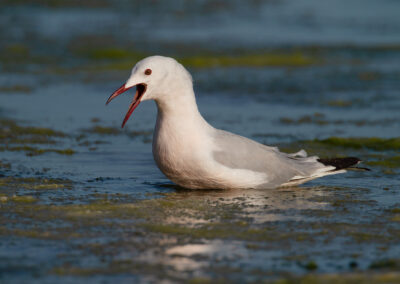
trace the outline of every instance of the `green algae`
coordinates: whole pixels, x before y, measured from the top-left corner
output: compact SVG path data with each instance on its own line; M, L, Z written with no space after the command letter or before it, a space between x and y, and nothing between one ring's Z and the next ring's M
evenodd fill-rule
M288 67L300 67L321 64L322 60L300 52L288 53L271 52L259 54L240 54L228 56L204 55L191 56L180 58L179 60L183 65L198 68L223 67L247 66L256 67L270 66L275 67L281 66Z
M11 164L6 162L3 162L1 159L0 162L0 169L11 169Z
M314 209L310 209L306 210L302 210L301 214L304 215L312 217L314 216L323 217L330 217L334 215L334 211L330 210Z
M378 72L373 72L363 71L365 72L361 72L357 75L359 79L359 80L364 81L374 81L380 78L381 76L382 75Z
M311 47L272 49L265 51L254 51L250 52L245 50L240 53L232 51L224 55L209 51L200 50L193 50L192 46L183 55L169 54L188 68L242 67L304 67L329 64L337 64L337 58L332 59L329 50L340 50L345 47L332 48L326 47ZM122 71L130 70L135 63L145 57L151 55L138 49L134 46L122 46L116 43L116 39L111 35L105 35L103 36L82 36L72 39L70 45L69 50L72 56L80 59L79 66L69 66L57 63L61 59L57 58L53 58L54 62L49 64L47 69L53 70L54 73L65 74L78 71L92 74L95 72ZM328 102L328 105L339 107L346 107L353 102L335 100ZM360 74L360 80L369 80L369 75L365 75ZM361 62L356 60L350 61L347 58L342 60L347 64L353 64L353 61ZM35 62L38 59L32 58L31 61Z
M286 117L283 117L279 118L279 122L283 124L297 124L295 125L306 123L312 123L313 121L311 117L309 116L304 116L298 119L294 119Z
M118 218L122 219L139 218L143 217L145 213L135 204L131 203L113 203L107 200L103 201L100 201L87 204L75 205L66 205L54 206L49 209L53 212L69 219L94 218Z
M219 197L219 194L230 196L228 192L217 193L212 191L207 193L197 192L167 193L161 198L128 201L131 195L91 193L91 197L96 199L85 204L63 204L59 205L30 203L24 203L11 207L0 208L1 212L12 212L24 220L31 220L37 224L45 224L50 221L55 221L69 224L68 228L52 228L44 226L31 229L11 229L1 232L1 235L12 235L36 239L64 240L70 238L88 238L92 236L99 238L111 234L118 236L125 235L124 240L101 243L82 244L80 250L106 259L122 250L146 250L155 246L162 251L166 248L160 240L177 240L178 244L197 243L207 240L242 241L246 249L257 251L264 250L266 245L269 247L281 244L289 245L314 244L316 240L322 237L328 241L334 236L348 237L360 243L379 243L386 244L396 241L396 232L382 232L381 227L369 223L365 224L339 223L334 221L324 222L293 222L285 225L289 230L278 227L276 223L256 224L249 217L246 212L258 208L242 195L233 198ZM166 266L159 264L147 264L130 260L114 260L102 263L102 265L93 267L75 267L68 263L52 268L49 273L63 276L67 275L86 276L104 274L135 273L141 269L147 269L149 274L153 274L153 269ZM316 271L320 265L306 257L298 259L285 259L298 264L306 271ZM336 200L346 200L347 192L337 191ZM313 216L324 220L332 220L332 215ZM194 223L191 218L202 219L202 223ZM328 195L322 197L327 202L333 198ZM353 200L358 204L368 204L357 199ZM260 212L271 210L260 206ZM187 258L194 262L199 256ZM279 281L292 281L291 278L284 278ZM171 258L183 258L187 257L175 255ZM296 277L292 279L307 279L303 277ZM265 275L260 271L257 275ZM143 237L146 241L140 243ZM146 274L141 270L141 275Z
M95 117L90 120L92 123L99 123L101 121L100 118Z
M12 196L9 200L13 202L22 203L34 203L38 201L37 198L34 197L29 195L26 195L22 196Z
M312 273L301 276L288 274L280 277L267 277L272 275L266 271L258 270L251 272L252 276L264 276L262 280L257 281L254 283L279 284L316 284L320 283L333 284L339 283L344 284L359 284L380 283L391 284L399 283L400 279L400 274L397 272L374 273L370 272L344 273L338 274L318 274ZM63 276L81 276L86 277L96 275L135 274L141 272L146 272L154 276L159 274L164 280L167 276L163 268L160 264L153 264L141 263L130 260L120 260L118 261L112 261L107 267L101 266L86 268L75 266L68 264L54 268L48 273ZM222 269L216 274L222 276L210 278L206 277L192 277L183 283L225 283L229 282L227 276L236 273L240 273L244 271L227 267ZM183 282L178 278L174 278L172 274L167 278L176 282ZM209 269L217 273L217 266Z
M32 189L37 190L41 190L56 189L65 188L65 185L61 184L41 184L37 185L34 185L32 188Z
M72 43L71 51L75 56L86 59L88 62L84 63L79 66L80 70L84 70L93 72L97 71L118 70L127 70L131 69L134 64L141 59L147 56L146 54L137 51L133 49L120 48L113 46L101 48L95 43L100 40L94 39L95 42L84 45L81 44L81 41L76 41Z
M400 260L396 259L382 259L384 260L379 260L374 262L370 264L369 268L372 269L387 269L400 268Z
M400 214L398 214L396 215L391 218L390 217L390 221L395 222L400 222Z
M132 203L122 203L115 200L109 200L109 198L85 204L45 205L34 205L30 208L14 208L13 210L21 216L43 220L56 218L74 223L78 222L93 226L107 224L107 220L116 218L120 220L135 220L135 227L143 230L149 233L162 234L181 237L187 237L193 239L234 239L250 241L268 241L291 240L299 242L309 241L313 238L309 233L301 232L282 232L276 231L274 227L261 228L253 227L249 223L236 219L235 215L229 214L222 215L218 212L223 212L227 210L240 210L235 206L225 206L221 204L216 208L216 204L208 202L199 202L195 200L156 199L148 200L144 200ZM186 224L169 223L165 223L165 216L169 216L172 220L188 220ZM191 224L190 217L198 219L202 218L205 223L195 224Z
M382 151L395 151L400 149L400 137L390 138L368 137L331 137L324 139L304 140L291 143L282 147L282 150L287 151L295 151L302 148L311 154L316 154L322 156L335 156L339 154L344 154L346 150L358 150L362 151L367 150ZM394 167L397 163L397 156L393 158L388 158L387 162L382 162L382 166L386 163L390 165L391 163ZM321 153L325 153L325 155L321 155Z
M322 144L330 146L347 148L360 149L364 148L379 151L396 150L400 149L400 137L386 139L386 138L373 137L365 138L347 138L335 137L331 137L326 139L320 140L314 140L313 142Z
M0 187L3 188L19 189L38 190L58 189L63 188L72 188L72 182L68 180L62 179L54 179L42 178L26 177L28 178L20 177L15 177L9 176L11 177L6 177L0 178Z
M306 263L303 267L308 270L312 271L317 269L318 267L318 265L313 261L309 261L311 262Z
M49 54L42 56L40 51L32 49L27 45L21 44L11 44L2 49L0 59L4 62L7 69L26 68L26 63L35 64L40 67L42 72L49 72L53 74L68 74L78 72L84 72L92 74L99 72L118 71L130 70L137 61L149 55L131 44L121 45L113 35L106 34L94 36L77 36L71 40L68 50L70 56L79 60L79 64L67 64L59 54ZM186 66L196 68L233 67L306 67L311 66L342 63L343 64L361 64L364 58L357 55L361 52L376 52L380 53L385 51L398 52L396 45L391 48L378 46L374 48L353 46L337 46L333 47L317 46L290 48L271 49L267 51L231 51L226 56L207 49L198 50L190 46L180 56L176 53L168 55L175 58ZM54 4L48 4L52 7L73 6L80 1L70 0L66 2L54 0L42 0ZM372 72L359 73L359 79L365 81L377 80L378 76ZM352 61L342 55L343 51L354 53ZM87 1L84 5L90 6L98 1ZM331 52L337 53L336 57L332 57ZM26 0L17 0L23 4ZM340 101L337 106L342 107ZM21 63L16 66L15 62ZM99 2L108 2L103 0Z
M141 131L131 131L127 132L127 135L131 137L147 136L151 136L153 133L153 131L151 130L145 130Z
M63 138L68 136L65 133L48 128L41 127L23 126L19 125L14 120L4 119L0 119L0 143L5 144L55 144L56 142L53 138ZM11 151L15 151L24 150L24 149L13 147L16 149L11 149ZM25 149L26 151L30 151L35 152L35 149ZM3 147L3 151L7 149L9 147Z
M89 58L93 60L138 60L142 58L143 54L125 49L113 48L95 48L97 49L81 50L79 53L84 55Z
M334 207L337 207L346 205L350 203L353 204L363 205L361 204L370 205L375 202L374 201L368 200L361 200L349 195L346 195L344 199L336 199L336 198L331 201L331 205Z
M75 151L69 148L65 149L47 149L39 148L28 146L18 146L12 147L8 146L6 147L0 147L0 152L2 151L21 152L19 151L26 152L27 157L28 156L36 156L48 153L55 153L69 156L75 154Z
M63 149L45 148L41 148L31 145L34 144L41 144L52 145L58 143L58 141L54 139L66 138L69 136L63 132L43 127L23 126L19 125L15 120L1 118L0 121L0 143L5 146L0 146L0 151L25 152L27 156L35 156L47 153L55 153L63 155L72 155L76 152L69 148Z
M25 85L13 85L9 86L0 86L0 93L31 93L33 90L33 88L29 86Z
M105 135L117 135L123 133L118 128L110 127L105 127L96 125L96 126L93 127L85 130L85 132L96 134Z
M0 60L2 64L2 71L15 71L19 72L23 70L26 70L29 65L34 64L41 64L41 66L45 66L51 58L49 57L38 56L32 49L28 44L20 43L14 43L10 44L4 44L0 49Z
M286 52L271 50L272 51L255 54L236 54L228 55L206 54L194 54L181 57L174 57L185 66L195 68L233 67L263 67L267 66L274 67L302 67L322 64L324 60L309 53L298 51L286 51ZM134 63L148 55L142 52L131 49L112 47L101 48L88 45L90 46L75 46L72 50L76 55L91 61L81 68L88 70L95 70L99 71L110 70L127 70L131 69Z
M280 123L287 124L294 124L298 125L299 124L310 123L314 122L320 124L325 124L325 121L321 120L319 114L318 116L314 116L306 115L297 119L293 119L286 117L282 117L279 119ZM318 120L315 120L316 119Z
M161 194L162 198L143 200L130 199L129 195L119 196L112 194L90 193L90 197L81 204L72 204L62 196L57 199L60 204L44 204L40 201L41 191L63 188L57 182L37 183L30 185L28 180L24 183L21 179L19 188L35 190L37 201L32 203L12 202L9 195L0 196L2 206L1 213L12 214L21 220L36 224L35 228L13 228L0 232L2 236L16 236L35 239L50 240L65 240L73 237L79 242L92 236L99 237L122 234L140 239L145 236L150 243L140 245L140 250L146 250L151 246L156 246L157 240L164 239L176 239L180 242L194 243L208 241L221 240L225 242L236 241L244 242L244 248L251 250L265 250L265 244L272 246L284 244L299 245L311 243L322 237L328 240L334 235L348 237L358 243L381 243L386 245L395 239L393 232L380 234L374 232L368 235L362 235L363 228L353 224L341 225L333 224L329 226L323 223L289 225L290 231L279 228L273 223L259 225L254 223L246 210L253 210L255 206L248 203L247 197L226 198L227 193L210 191L206 192L189 192ZM125 269L120 269L106 260L105 267L81 267L59 266L49 272L58 275L77 275L86 276L97 275L103 270L105 274L130 273L143 263L124 264ZM359 198L349 198L342 191L337 191L344 196L332 198L328 196L320 200L327 202L337 201L350 210L355 205L370 205ZM110 254L110 242L98 246L95 253L98 257L105 258ZM336 214L309 214L316 218L333 218L341 212L337 210ZM135 245L128 242L115 247L116 252L123 248L128 249ZM67 229L59 227L54 228L44 225L51 222L58 224L68 225ZM301 260L305 271L313 271L318 268L306 268L308 258ZM222 198L213 198L217 194L222 194ZM197 261L195 257L190 257L190 261ZM154 267L149 267L150 274ZM302 210L298 216L307 211ZM85 247L79 251L87 251ZM255 214L265 214L259 211ZM166 248L161 244L161 250ZM3 197L8 199L3 201Z
M65 137L66 135L65 133L48 128L39 127L25 126L18 125L14 120L6 119L2 118L4 119L0 119L1 132L0 133L0 138L6 138L8 134L9 135L35 135L55 137Z
M366 148L379 151L396 150L400 149L400 138L392 138L388 139L375 137L365 138L343 138L334 137L320 141L323 143L331 145L335 145L343 147L356 148Z
M133 260L114 260L110 262L107 266L102 266L90 267L86 268L74 266L68 263L62 266L56 267L49 272L50 274L54 274L62 276L74 275L75 276L88 276L101 274L104 275L127 274L131 274L146 273L150 274L154 276L158 275L160 276L164 275L165 276L163 267L159 264L153 264L141 262L137 262ZM174 277L171 278L174 279Z
M151 224L148 223L140 225L149 231L164 234L169 234L188 237L196 239L231 239L251 241L275 241L289 239L299 241L312 241L312 235L305 233L284 233L275 231L273 228L250 228L252 227L239 228L229 223L212 223L197 227L186 227L173 224L169 225L163 224Z
M381 167L394 169L395 168L400 168L400 156L392 156L390 157L382 157L381 159L374 161L367 161L366 164L372 166L377 166Z
M28 46L20 43L16 44L9 44L4 47L3 54L6 54L8 58L8 56L12 56L14 60L22 60L28 58L30 54L30 50Z
M342 100L336 99L338 100L331 100L326 103L328 105L333 107L337 107L344 108L352 106L352 101Z
M387 236L379 234L366 232L349 232L349 236L351 236L355 241L359 243L372 242L383 242L383 243L387 241Z
M294 276L290 277L282 278L278 280L263 281L263 283L282 284L317 284L321 283L326 284L362 284L379 283L392 284L399 283L400 279L400 274L396 272L386 273L376 273L361 272L357 273L351 273L329 274L310 274L303 276Z
M188 281L188 284L203 284L214 283L218 283L219 281L213 279L212 281L210 278L201 277L203 278L199 277L195 277L197 278L193 278ZM223 283L223 281L220 282Z
M396 123L398 121L395 119L369 120L363 119L346 119L348 120L340 119L329 120L322 113L316 113L312 115L305 115L298 118L281 117L279 120L280 123L285 124L294 125L311 124L322 125L320 126L327 125L351 125L362 126L383 125L387 125Z
M178 208L188 208L188 203L180 204L176 203L171 203L171 201L160 199L143 200L138 202L128 203L122 203L117 200L124 196L116 195L114 199L109 199L107 194L105 198L86 204L55 206L48 209L56 213L69 218L94 218L92 217L101 218L112 218L129 219L133 218L138 219L145 219L145 223L159 219L160 219L167 214L175 214L179 213L180 216L189 216L191 213L185 212L180 212ZM206 208L201 204L197 205L193 204L193 208L190 210L195 210L193 214L195 214Z
M54 129L35 127L24 127L19 126L15 127L11 127L13 128L11 130L17 134L22 135L40 135L54 137L63 137L67 136L63 133L62 132L53 130Z

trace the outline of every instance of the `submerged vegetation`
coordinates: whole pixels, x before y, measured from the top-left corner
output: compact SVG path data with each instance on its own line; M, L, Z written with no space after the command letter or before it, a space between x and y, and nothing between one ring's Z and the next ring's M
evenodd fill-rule
M91 128L86 130L86 132L95 134L106 135L115 135L122 134L122 132L120 129L112 127L108 127L100 126L97 125Z
M26 152L27 157L28 156L32 156L41 155L47 153L55 153L65 155L71 155L75 154L75 151L69 148L65 149L44 149L28 146L5 147L0 146L0 152L6 151L17 152L21 151Z
M295 151L299 147L307 149L310 153L315 154L319 151L321 152L334 153L341 153L345 154L349 151L361 151L361 153L367 153L364 151L372 151L381 152L381 155L385 155L390 151L389 155L393 155L392 151L400 150L400 138L359 137L328 137L330 138L322 139L306 140L293 142L282 148L288 151ZM396 155L391 157L393 163L396 161L398 157ZM369 153L370 157L380 157L380 155Z
M250 67L276 66L297 67L322 64L322 60L320 58L311 56L300 52L286 53L287 54L277 51L272 51L268 53L254 54L237 54L230 56L200 55L189 57L185 57L180 60L182 64L186 66L199 68L222 67L231 67L235 66Z
M109 275L128 274L137 274L145 265L148 270L139 273L153 273L155 268L164 265L164 261L171 263L172 272L180 267L174 261L193 262L200 258L207 261L226 250L223 246L233 243L238 252L244 249L256 252L280 250L281 244L289 245L287 250L280 256L289 265L293 265L305 272L324 270L328 264L325 260L317 259L313 260L301 255L304 247L324 243L338 237L354 239L359 245L369 245L373 241L380 247L394 245L400 234L398 227L383 233L384 224L380 220L380 216L369 216L369 225L342 222L340 217L359 210L362 204L377 208L376 204L366 199L369 190L360 191L357 198L348 198L353 193L350 189L320 188L309 188L272 192L264 191L223 191L171 192L147 199L132 199L132 195L114 194L98 194L90 201L79 203L60 202L59 197L56 204L43 202L51 194L61 196L61 191L72 188L73 184L67 180L35 178L10 178L0 179L0 186L4 193L0 197L0 213L6 216L15 216L6 224L0 226L0 236L8 236L57 241L72 240L72 251L63 256L66 260L58 263L46 270L46 274L64 276L86 276L97 275L100 271ZM323 209L313 210L314 221L302 222L300 220L311 213L309 208L296 208L299 221L293 221L290 209L300 198L305 201L312 196L317 207L331 201L335 215L324 213L332 210L329 206ZM368 271L394 269L398 263L396 259L374 261L365 263L360 255L356 261ZM95 257L108 256L106 260L91 266L71 265L67 260L77 253L89 254ZM138 258L118 258L125 251L152 251L152 247L159 261L146 262ZM215 264L207 268L217 274L231 268L224 266L226 262L222 259L220 264ZM245 273L257 278L267 276L266 271L250 271L244 268L234 273ZM332 275L319 275L317 279L338 279ZM293 279L313 279L318 276L293 276ZM319 202L314 198L323 191L330 193L325 196L321 195ZM276 272L275 276L287 279L285 275ZM118 240L121 235L134 236ZM362 275L352 275L358 279L364 279ZM396 214L396 209L392 209L388 214ZM264 257L257 255L256 260L261 261ZM349 268L359 265L353 261ZM386 222L396 223L398 221L389 219ZM398 279L392 274L389 279ZM194 251L190 251L189 246L193 246ZM34 228L27 224L35 224Z
M3 190L6 189L32 189L30 190L47 189L72 188L72 182L68 180L50 178L50 179L45 178L25 177L27 178L17 177L13 177L9 176L11 177L6 177L0 178L0 186Z
M243 53L228 55L204 54L196 54L183 56L183 57L175 55L174 57L185 66L191 68L204 68L227 67L264 67L268 66L273 67L303 67L323 64L323 59L307 52L297 51L288 51L284 52L277 50L272 50L268 52L249 54L241 54ZM88 64L82 67L92 70L131 70L133 63L149 55L134 49L113 48L102 48L87 46L73 47L74 54L88 60Z
M280 117L279 122L283 124L294 125L313 124L322 126L327 125L344 125L367 126L371 126L380 125L385 126L392 125L397 123L397 119L393 118L389 119L378 119L374 120L362 119L329 119L322 113L317 112L312 115L304 115L296 119L291 118L287 117ZM370 137L366 138L370 140ZM379 141L376 142L379 143Z
M390 156L388 157L382 156L384 157L378 157L377 160L367 161L367 164L373 166L378 166L388 168L400 168L400 156L398 155L394 156Z
M0 119L0 152L8 151L15 152L21 151L26 153L27 156L32 156L41 155L47 153L55 153L65 155L72 155L76 152L69 148L65 149L43 148L43 145L54 145L58 143L59 139L67 137L65 133L48 128L27 126L22 126L15 121L10 119ZM41 147L33 146L34 145L41 145Z
M30 93L34 90L29 86L25 85L14 85L10 86L0 86L0 94L5 93Z
M399 52L400 48L396 46L377 45L368 47L348 46L306 46L291 48L273 48L252 51L234 49L224 53L190 47L179 47L182 52L165 54L173 57L189 68L244 67L283 67L288 68L333 65L344 63L350 66L360 64L364 59L363 53ZM81 35L71 39L67 47L69 56L74 59L69 64L65 64L57 53L48 53L46 57L38 50L33 47L21 43L4 45L0 59L5 64L4 68L12 70L23 68L29 63L35 65L39 68L44 68L44 72L52 72L60 75L78 71L87 73L130 70L135 62L151 54L130 42L123 45L113 44L116 39L109 35L102 36L85 36ZM13 87L3 87L3 92L32 92L32 86L17 85ZM337 107L350 107L353 103L347 100L335 99L325 102L328 106ZM357 79L368 82L373 81L378 77L377 73L369 72L359 72ZM350 60L346 55L349 51L353 56L361 58ZM19 63L26 63L22 64L15 65L15 60Z
M369 149L377 151L400 150L400 137L386 139L377 137L357 138L350 138L334 137L321 140L314 140L313 143L318 143L329 146L338 147L358 149Z
M65 137L66 135L65 133L47 128L36 127L28 126L23 126L19 125L16 121L9 119L0 119L0 138L2 143L17 143L22 140L17 139L21 136L26 136L31 139L37 143L36 141L41 141L41 138L61 137ZM49 140L45 140L44 139L45 143L49 143Z

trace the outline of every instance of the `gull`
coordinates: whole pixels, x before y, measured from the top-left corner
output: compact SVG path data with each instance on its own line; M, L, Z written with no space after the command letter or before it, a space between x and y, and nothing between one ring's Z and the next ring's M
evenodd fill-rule
M157 106L157 119L153 135L152 150L154 159L161 172L173 182L182 187L192 189L268 189L295 186L317 178L329 175L343 173L352 168L361 161L354 157L326 159L321 159L316 156L308 156L304 150L290 154L282 152L276 147L267 146L238 135L212 127L200 114L196 102L191 75L182 65L173 58L161 56L150 56L139 61L133 68L127 81L108 98L106 105L116 97L130 89L136 86L136 92L122 124L122 128L141 101L154 100Z

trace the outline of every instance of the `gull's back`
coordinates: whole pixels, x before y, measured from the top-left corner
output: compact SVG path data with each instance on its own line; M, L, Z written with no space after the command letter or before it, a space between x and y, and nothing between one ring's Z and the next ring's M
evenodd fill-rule
M307 181L311 179L330 174L335 168L331 166L326 166L317 161L318 157L308 157L303 150L296 154L288 154L280 152L278 148L266 146L257 142L229 132L220 130L216 130L213 139L213 143L216 147L212 154L214 160L219 164L230 169L238 169L250 171L256 173L264 174L265 178L255 187L272 188L288 184L298 184Z

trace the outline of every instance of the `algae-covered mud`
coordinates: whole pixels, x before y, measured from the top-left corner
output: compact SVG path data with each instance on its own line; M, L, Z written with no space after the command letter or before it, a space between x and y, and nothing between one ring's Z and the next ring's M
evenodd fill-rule
M163 282L212 283L241 282L293 283L400 283L400 63L399 4L395 1L294 1L177 1L159 2L94 0L90 1L3 1L0 7L0 282L9 283L133 283ZM126 80L135 62L150 53L174 56L192 72L200 111L211 124L290 152L304 148L309 154L324 157L358 156L371 171L356 171L315 180L300 187L274 190L218 191L191 191L173 185L157 169L151 154L152 131L155 123L156 109L153 102L142 103L123 130L120 125L133 93L123 96L106 108L104 104L108 96Z

